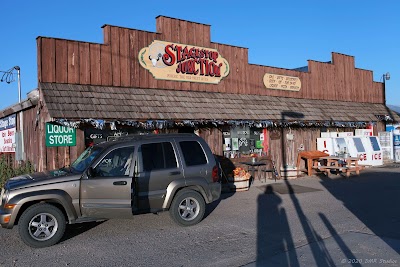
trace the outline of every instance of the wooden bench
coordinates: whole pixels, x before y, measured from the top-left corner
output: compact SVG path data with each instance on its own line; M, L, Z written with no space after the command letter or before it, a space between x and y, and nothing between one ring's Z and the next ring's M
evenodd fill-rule
M363 168L360 166L349 166L345 167L335 166L314 166L313 168L325 173L328 177L331 170L335 170L337 175L339 172L344 173L345 173L348 178L352 172L354 172L358 175L359 175L359 171Z

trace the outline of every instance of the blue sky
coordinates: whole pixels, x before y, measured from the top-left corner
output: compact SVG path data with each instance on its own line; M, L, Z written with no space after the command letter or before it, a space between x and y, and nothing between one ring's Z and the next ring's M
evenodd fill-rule
M15 66L21 66L21 76L22 99L26 99L26 94L37 87L36 36L43 36L102 43L103 39L101 26L105 24L156 32L155 16L162 15L211 25L211 41L249 48L249 63L286 68L294 68L308 65L306 60L327 61L331 60L331 51L354 56L356 67L373 71L375 81L382 81L383 73L390 72L391 78L386 84L387 104L400 105L400 14L400 1L395 0L379 1L339 0L319 1L204 1L78 1L9 1L1 4L0 59L0 71L5 71ZM0 82L0 110L18 102L18 85L16 81L9 84Z

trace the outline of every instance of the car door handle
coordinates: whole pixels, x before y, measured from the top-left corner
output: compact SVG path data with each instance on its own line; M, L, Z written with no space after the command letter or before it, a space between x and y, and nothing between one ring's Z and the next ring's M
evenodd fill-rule
M179 171L173 171L168 174L170 175L178 175L182 173Z
M127 185L127 182L125 181L117 181L112 183L114 184L112 185Z

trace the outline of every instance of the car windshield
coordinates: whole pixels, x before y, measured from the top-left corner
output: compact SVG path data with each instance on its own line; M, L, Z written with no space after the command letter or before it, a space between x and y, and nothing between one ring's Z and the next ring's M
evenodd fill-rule
M99 154L102 150L102 148L98 147L89 147L72 163L71 167L71 171L79 172L83 172Z

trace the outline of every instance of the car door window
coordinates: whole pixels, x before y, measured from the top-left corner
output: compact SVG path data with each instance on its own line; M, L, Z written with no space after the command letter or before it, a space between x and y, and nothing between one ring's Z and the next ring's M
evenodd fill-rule
M118 148L111 151L105 156L95 168L94 171L96 176L106 177L121 176L129 176L130 169L133 158L134 147L124 147L122 148Z
M177 163L175 153L171 143L169 142L164 142L162 143L155 143L143 144L141 147L141 152L143 164L143 171L148 171L164 169L175 168L177 167Z
M196 141L181 141L183 142L179 142L183 155L186 166L193 166L207 164L207 159L205 155L204 151L200 144Z

